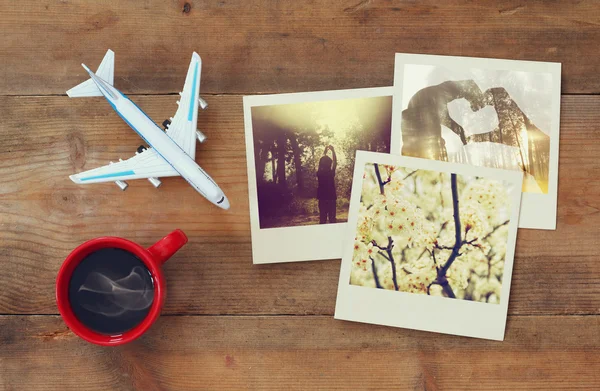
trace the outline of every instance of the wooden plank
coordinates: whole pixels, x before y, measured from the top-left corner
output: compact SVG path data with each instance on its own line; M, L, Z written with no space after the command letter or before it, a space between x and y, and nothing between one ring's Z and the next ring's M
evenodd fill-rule
M0 389L55 390L79 389L150 390L246 389L250 390L365 389L442 390L591 390L600 388L600 316L547 317L543 316L513 317L509 319L505 342L496 342L340 321L321 316L287 317L163 317L139 340L119 348L103 348L88 344L72 334L57 316L1 316L0 321Z
M222 186L231 201L232 209L228 213L212 206L179 178L167 178L158 191L145 181L131 181L129 190L123 193L113 184L79 186L70 182L68 175L131 155L140 143L138 136L101 100L69 100L64 97L0 97L6 120L0 122L0 133L3 138L0 148L0 249L0 314L57 314L53 292L56 273L65 256L82 241L102 235L124 236L148 246L173 229L181 228L190 236L190 243L164 266L170 286L165 311L169 314L333 314L340 261L252 266L241 96L209 96L210 108L199 118L199 126L208 136L208 141L198 147L198 161ZM558 227L557 231L519 230L510 307L511 314L598 314L600 310L600 269L594 244L600 231L600 183L590 179L600 176L600 96L569 96L563 98L561 141ZM174 96L138 96L133 99L158 121L170 116L175 109Z
M563 63L563 93L600 93L600 66L596 60L600 55L600 12L596 1L563 2L543 1L522 3L516 0L488 0L475 2L427 0L423 1L315 0L309 3L262 0L241 1L231 0L189 1L185 7L185 0L105 1L0 0L0 65L0 95L62 94L86 77L79 63L84 62L95 69L108 47L116 52L116 85L127 93L160 93L180 91L191 52L197 50L204 58L202 89L210 93L280 92L383 86L392 85L394 52L472 56L559 62Z

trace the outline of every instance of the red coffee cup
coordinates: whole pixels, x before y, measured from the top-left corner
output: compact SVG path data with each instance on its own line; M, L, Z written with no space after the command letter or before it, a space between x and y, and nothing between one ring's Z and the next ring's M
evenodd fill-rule
M166 283L160 266L179 250L188 240L183 231L177 229L166 236L147 249L131 241L117 237L103 237L90 240L80 245L68 255L58 273L56 284L56 298L59 311L68 327L77 335L87 341L98 345L109 346L121 345L132 341L142 335L157 319L165 300L166 290ZM69 299L69 285L72 274L80 262L90 254L104 248L120 248L133 254L144 263L151 275L154 285L154 294L152 303L146 317L132 329L119 334L109 335L99 333L86 326L77 318L72 309Z

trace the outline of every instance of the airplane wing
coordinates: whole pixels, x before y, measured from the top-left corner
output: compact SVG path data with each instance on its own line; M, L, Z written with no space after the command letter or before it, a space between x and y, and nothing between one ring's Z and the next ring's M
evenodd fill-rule
M188 70L183 90L180 94L179 106L177 111L166 131L167 133L183 150L187 154L193 159L195 158L197 121L199 102L204 102L199 99L199 92L202 62L200 56L194 52Z
M179 176L179 173L164 159L153 149L149 148L127 160L117 162L101 167L70 176L71 181L79 184L108 182L121 180L122 181L133 179L156 178L174 176Z

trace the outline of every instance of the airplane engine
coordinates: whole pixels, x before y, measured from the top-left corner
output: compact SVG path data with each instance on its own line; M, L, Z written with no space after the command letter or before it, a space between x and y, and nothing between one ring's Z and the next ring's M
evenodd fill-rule
M208 107L208 103L202 98L200 96L198 99L198 103L199 107L203 110L207 108Z
M149 177L148 180L152 185L156 188L160 187L162 183L158 178L154 177Z
M128 183L124 181L120 180L118 180L114 183L123 191L125 191L128 187ZM110 161L109 164L110 165L114 164L114 162ZM122 159L119 159L119 161L122 161Z
M128 187L128 183L124 181L118 180L114 183L123 191L125 191Z
M207 137L201 131L197 130L196 131L196 136L199 142L202 143L206 140Z

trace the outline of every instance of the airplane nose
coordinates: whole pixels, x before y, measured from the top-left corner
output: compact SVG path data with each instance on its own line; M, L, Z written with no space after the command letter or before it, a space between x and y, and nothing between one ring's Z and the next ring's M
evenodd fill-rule
M218 204L219 207L225 210L227 210L230 208L230 204L228 198L225 196L223 196L223 200L219 203Z

